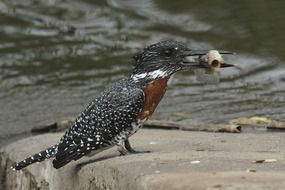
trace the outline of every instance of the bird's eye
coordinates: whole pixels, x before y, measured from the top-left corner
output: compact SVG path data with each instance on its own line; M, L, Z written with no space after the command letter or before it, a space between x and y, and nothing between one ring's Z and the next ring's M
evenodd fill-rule
M164 49L164 54L168 56L171 56L174 50L175 49L166 49L165 51Z

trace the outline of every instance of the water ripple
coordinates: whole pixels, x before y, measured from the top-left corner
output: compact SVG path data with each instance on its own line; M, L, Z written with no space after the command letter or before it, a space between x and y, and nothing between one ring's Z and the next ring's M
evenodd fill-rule
M263 20L259 17L263 2L254 3L245 1L241 4L233 4L223 0L219 3L191 1L168 2L157 0L102 0L98 1L84 0L42 0L38 1L26 0L0 1L0 108L0 132L3 137L28 130L32 127L78 114L95 96L109 84L118 80L129 73L132 67L132 54L149 44L165 39L172 39L184 41L190 44L190 48L201 49L226 49L236 51L238 55L226 57L227 62L236 64L243 68L242 73L232 68L221 72L221 83L216 85L204 84L196 80L192 72L185 72L176 75L165 97L154 116L156 118L164 118L176 119L174 112L182 112L186 116L182 119L194 122L225 122L229 119L243 116L260 115L280 119L284 118L285 89L284 48L282 41L284 21L283 7L285 3L266 2L269 10L262 12ZM276 25L272 26L272 19Z

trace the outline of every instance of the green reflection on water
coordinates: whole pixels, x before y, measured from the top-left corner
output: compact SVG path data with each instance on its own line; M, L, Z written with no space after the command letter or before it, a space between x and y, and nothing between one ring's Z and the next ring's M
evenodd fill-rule
M243 0L204 1L184 0L171 1L159 0L107 0L94 1L90 0L52 1L15 0L0 2L0 97L3 97L0 106L6 108L0 110L0 133L5 136L29 129L34 126L57 120L70 115L75 116L82 110L84 106L109 84L118 80L130 72L132 65L132 54L147 44L153 43L165 38L176 39L189 42L193 48L215 48L236 51L238 54L229 60L235 63L241 64L247 72L240 77L241 75L227 71L222 83L217 86L202 84L196 81L191 72L176 75L167 95L159 107L154 117L164 119L176 112L183 112L189 120L208 122L224 122L231 118L249 115L267 115L274 118L280 118L285 117L283 106L285 102L283 60L285 59L284 50L284 19L285 1Z
M200 41L209 41L213 44L217 44L219 47L223 47L245 52L249 52L263 56L277 56L284 60L285 56L284 52L285 46L284 42L285 38L284 32L285 28L284 22L285 18L285 14L283 14L285 7L285 1L269 1L253 0L249 1L245 0L230 0L208 1L186 0L174 1L166 3L162 0L153 0L159 7L175 14L182 13L190 13L201 20L212 24L210 31L196 33L194 32L188 34L188 36Z

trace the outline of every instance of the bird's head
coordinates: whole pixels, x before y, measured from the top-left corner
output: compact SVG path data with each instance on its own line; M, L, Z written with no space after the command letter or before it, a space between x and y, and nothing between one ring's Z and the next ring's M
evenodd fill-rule
M189 70L199 68L206 68L204 65L197 61L188 62L185 57L194 56L199 56L206 55L209 50L193 50L188 48L186 44L182 42L172 41L162 41L155 44L153 44L147 47L141 52L138 53L134 56L135 62L134 68L131 77L135 80L143 79L148 78L148 79L165 78L169 77L173 74L178 71L185 70ZM234 65L223 63L220 67L230 67ZM227 54L231 52L223 51L223 54Z

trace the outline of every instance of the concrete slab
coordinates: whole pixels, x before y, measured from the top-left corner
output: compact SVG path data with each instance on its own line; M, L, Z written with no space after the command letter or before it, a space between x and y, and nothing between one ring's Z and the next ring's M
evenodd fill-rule
M149 150L153 152L149 153L120 156L115 147L89 158L87 157L71 163L62 169L56 170L52 168L51 161L46 161L42 163L33 165L20 172L15 172L9 169L11 161L24 159L27 156L37 152L56 143L62 134L48 134L40 135L20 140L9 145L3 148L1 152L1 167L6 170L6 189L30 189L39 187L43 189L134 189L140 190L153 189L193 189L197 190L212 189L221 189L231 190L240 189L247 190L258 189L281 190L285 189L285 151L284 147L285 143L285 133L243 133L239 134L219 133L191 132L172 130L141 130L130 139L134 148L138 150ZM276 158L276 162L256 164L251 161Z

